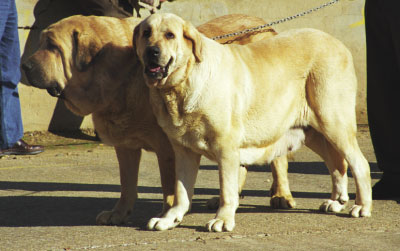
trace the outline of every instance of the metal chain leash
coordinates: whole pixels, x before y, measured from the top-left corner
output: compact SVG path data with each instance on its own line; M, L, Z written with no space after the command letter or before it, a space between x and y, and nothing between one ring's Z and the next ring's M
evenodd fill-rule
M291 16L259 26L252 28L251 28L237 32L227 34L214 37L210 39L216 40L220 40L226 38L232 37L244 34L261 30L267 27L268 27L286 22L306 15L319 10L336 3L340 1L338 0L333 0L322 5L303 12L299 13L295 15ZM29 30L38 29L38 27L32 26L18 26L18 30L19 29Z
M338 0L333 0L322 5L303 12L299 13L295 15L291 16L275 21L259 26L252 28L247 29L237 32L227 34L213 37L210 39L215 40L219 40L244 34L261 30L267 27L268 27L286 22L297 18L302 17L311 13L319 10L336 3L340 1Z
M37 28L34 26L18 26L18 29L28 30L32 30Z

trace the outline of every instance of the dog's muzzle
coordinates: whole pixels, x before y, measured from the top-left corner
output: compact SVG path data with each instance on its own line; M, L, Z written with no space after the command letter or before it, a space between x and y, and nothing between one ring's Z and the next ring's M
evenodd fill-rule
M63 92L61 88L60 88L58 84L57 83L54 87L50 87L46 89L49 94L54 97L61 98L63 98Z
M160 80L167 77L168 73L169 67L172 61L172 57L165 66L159 64L159 61L161 54L159 47L155 46L151 46L146 49L146 53L145 56L147 60L147 64L145 68L145 73L148 77L153 79Z
M44 81L43 72L40 68L35 67L36 63L30 60L27 61L22 64L22 69L24 70L25 74L30 85L41 89L46 89L49 94L54 97L61 98L63 97L63 90L57 82L53 82L47 83L49 82Z

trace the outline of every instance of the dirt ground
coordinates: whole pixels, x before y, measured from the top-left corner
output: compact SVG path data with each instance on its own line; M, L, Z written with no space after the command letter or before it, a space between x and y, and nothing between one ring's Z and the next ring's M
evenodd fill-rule
M216 213L207 209L205 203L210 198L218 195L218 171L215 164L203 158L196 186L192 210L184 219L180 226L175 229L162 232L155 232L146 230L147 221L161 210L162 197L157 162L153 153L143 152L139 178L139 198L129 222L123 226L95 226L95 216L103 210L111 209L119 197L119 177L116 158L112 147L106 146L95 140L93 131L62 133L37 132L27 133L24 138L30 143L46 145L46 152L35 156L0 156L0 250L188 250L289 250L400 250L400 201L388 200L374 202L374 210L371 218L354 219L348 216L348 209L339 214L326 214L318 211L319 205L330 196L331 184L330 177L326 168L320 158L306 148L301 149L291 157L289 172L292 193L297 203L297 208L289 210L274 210L269 205L269 189L272 183L271 169L261 166L251 166L250 170L236 218L236 228L231 233L210 233L205 230L205 225ZM360 147L370 163L372 183L377 182L381 175L376 163L367 127L360 127L358 136ZM355 192L354 182L350 175L349 185L350 199L348 208L354 204Z

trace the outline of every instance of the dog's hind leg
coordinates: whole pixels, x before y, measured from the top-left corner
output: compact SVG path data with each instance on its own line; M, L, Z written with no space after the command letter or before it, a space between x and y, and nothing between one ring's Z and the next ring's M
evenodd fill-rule
M121 196L117 203L111 211L104 211L99 214L96 218L96 223L100 225L117 225L125 223L129 217L132 211L135 202L137 198L137 190L138 174L139 166L141 155L141 149L132 150L132 149L121 147L115 147L116 152L119 164L120 175L121 189Z
M332 150L335 149L337 153L331 156L337 156L335 162L339 163L343 162L342 166L345 168L345 159L352 172L356 185L356 199L355 204L350 210L351 217L367 217L371 215L372 205L372 195L370 171L368 162L363 155L359 147L356 136L357 130L355 115L354 103L355 98L350 95L346 96L346 91L342 91L342 95L335 95L339 97L335 101L334 92L338 90L330 90L325 93L331 93L331 99L321 99L317 112L325 109L322 108L332 107L332 103L337 105L330 112L320 113L317 115L318 121L317 129L326 139L332 146Z
M356 198L355 205L350 210L351 217L368 217L371 215L372 205L372 195L370 171L369 165L362 153L358 145L356 137L356 131L348 132L347 133L346 128L341 128L337 125L334 127L339 128L332 131L328 129L324 133L328 139L335 147L343 158L346 160L352 172L356 185Z
M313 129L309 129L306 134L306 139L305 143L307 147L308 147L320 156L325 162L327 166L331 176L332 182L332 189L331 198L323 203L320 207L320 210L326 212L340 212L345 208L349 198L347 188L348 190L348 181L347 172L348 164L338 151L327 141L323 135Z
M372 205L372 195L370 171L368 162L363 155L359 147L356 136L357 131L356 110L357 81L351 54L342 43L336 42L331 44L337 49L325 54L316 61L306 85L306 96L309 109L308 120L311 126L323 135L336 151L337 163L343 162L342 166L345 167L344 160L346 161L352 172L356 185L356 198L355 205L350 210L351 217L366 217L371 215Z
M285 155L276 158L272 161L271 166L272 173L273 177L273 183L270 189L270 194L271 198L270 203L271 207L278 209L282 209L293 208L296 206L296 203L292 196L289 186L288 173L288 163L287 156Z

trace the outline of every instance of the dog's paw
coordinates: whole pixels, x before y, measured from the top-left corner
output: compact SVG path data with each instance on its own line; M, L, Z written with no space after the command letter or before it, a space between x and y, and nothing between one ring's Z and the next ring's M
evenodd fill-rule
M355 218L362 217L370 217L371 215L371 211L369 207L364 207L360 205L354 205L350 210L350 216Z
M118 212L114 211L104 211L100 213L99 213L96 218L96 223L99 225L120 225L126 223L128 219L129 215L129 214L122 215Z
M272 208L277 209L285 209L294 208L296 207L296 203L292 196L275 196L275 195L271 197L270 204Z
M219 197L214 197L210 199L209 199L206 204L207 208L210 210L217 210L219 207L220 200Z
M150 219L150 220L147 225L147 229L152 230L162 231L167 230L174 228L180 224L181 220L176 219L164 218L158 218L157 217Z
M207 223L206 228L207 228L209 232L221 232L226 231L228 232L233 231L233 230L235 226L235 222L234 220L230 220L215 218Z
M345 209L347 202L341 202L337 200L330 200L330 199L322 203L319 209L323 212L332 212L337 213L342 211Z

